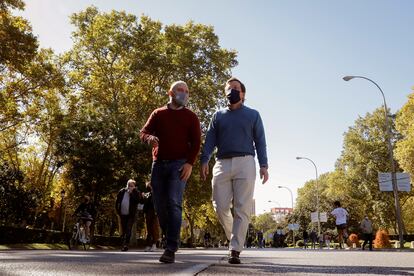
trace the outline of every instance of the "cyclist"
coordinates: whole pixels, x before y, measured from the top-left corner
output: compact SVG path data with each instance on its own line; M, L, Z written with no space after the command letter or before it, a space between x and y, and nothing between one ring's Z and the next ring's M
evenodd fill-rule
M79 205L74 214L79 217L79 218L85 226L86 243L90 241L90 226L96 213L96 211L94 205L91 201L89 196L85 195L83 198L83 202Z

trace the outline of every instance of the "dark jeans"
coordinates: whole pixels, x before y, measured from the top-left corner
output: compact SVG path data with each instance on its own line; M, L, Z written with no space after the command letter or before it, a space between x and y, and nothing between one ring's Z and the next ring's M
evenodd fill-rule
M134 222L135 216L127 215L120 215L121 225L121 235L122 243L124 246L128 246L129 242L130 242L131 234L132 227Z
M153 162L152 169L151 182L153 193L154 204L158 217L161 228L166 237L167 242L166 246L169 251L176 252L180 243L180 234L182 219L182 201L184 190L186 183L180 179L181 172L180 168L185 164L185 160L158 160Z
M367 243L369 243L369 250L372 250L372 240L373 236L372 233L363 233L363 236L364 242L362 246L363 251L364 250Z

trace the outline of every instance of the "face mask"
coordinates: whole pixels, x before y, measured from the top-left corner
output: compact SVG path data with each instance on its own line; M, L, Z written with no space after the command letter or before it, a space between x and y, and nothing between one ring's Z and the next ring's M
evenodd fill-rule
M239 102L241 100L240 95L240 91L233 89L228 89L226 92L226 96L230 104L234 104Z
M174 92L174 96L173 99L176 104L180 106L186 106L188 102L188 93L177 91L179 92Z

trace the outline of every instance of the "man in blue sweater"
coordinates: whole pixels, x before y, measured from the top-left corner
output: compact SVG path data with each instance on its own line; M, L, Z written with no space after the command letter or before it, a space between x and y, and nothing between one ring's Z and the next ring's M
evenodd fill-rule
M232 264L241 264L239 255L242 250L245 240L251 213L253 201L254 187L256 175L255 151L257 152L260 168L259 174L263 184L268 180L268 167L264 127L259 112L244 105L246 89L243 83L235 78L231 78L226 83L225 89L228 102L227 108L221 109L214 114L207 131L205 143L201 155L201 177L205 180L209 172L209 167L208 163L215 148L217 147L216 162L213 168L212 188L213 194L213 205L230 243L230 249L228 262ZM231 211L232 201L234 209L234 219Z

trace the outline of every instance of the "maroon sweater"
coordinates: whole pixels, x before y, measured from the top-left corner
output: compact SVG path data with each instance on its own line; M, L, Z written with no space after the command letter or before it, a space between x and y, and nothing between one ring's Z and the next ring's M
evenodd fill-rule
M140 132L140 137L143 142L148 142L148 138L152 135L158 137L159 141L158 147L154 147L152 151L154 160L169 160L186 159L186 162L193 165L200 149L201 141L201 132L199 119L195 113L186 108L174 110L165 106L153 111L145 125Z

